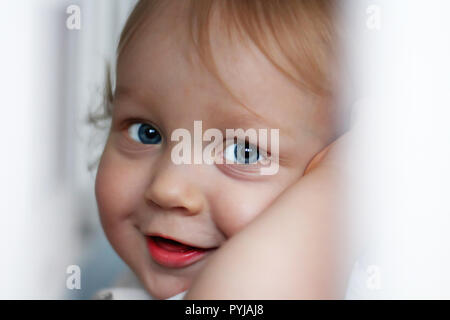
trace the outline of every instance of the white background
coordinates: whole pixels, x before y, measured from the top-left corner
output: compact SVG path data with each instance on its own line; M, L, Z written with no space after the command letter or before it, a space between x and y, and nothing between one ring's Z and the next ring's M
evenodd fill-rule
M100 104L105 62L112 58L121 27L134 1L97 0L93 1L31 0L0 1L0 24L1 40L0 61L2 73L0 77L2 121L0 132L1 155L0 160L0 218L0 298L49 298L84 297L94 284L86 279L97 278L99 287L108 281L108 271L112 276L120 262L106 244L98 220L94 192L94 171L90 173L86 167L101 154L101 132L95 132L86 122L87 111ZM80 265L82 272L82 291L72 292L66 288L66 267L73 264ZM66 29L67 7L73 3L81 8L81 30ZM102 268L104 272L98 277L92 276L94 266ZM102 257L103 263L95 261L96 257Z

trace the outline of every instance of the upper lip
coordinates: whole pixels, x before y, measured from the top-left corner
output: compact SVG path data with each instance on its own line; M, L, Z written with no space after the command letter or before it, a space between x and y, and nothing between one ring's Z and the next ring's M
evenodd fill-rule
M195 243L185 240L180 239L175 237L166 235L161 233L149 233L145 235L149 237L160 237L178 242L185 245L193 247L207 250L210 249L214 249L218 247L219 246L208 247L203 245L199 245Z

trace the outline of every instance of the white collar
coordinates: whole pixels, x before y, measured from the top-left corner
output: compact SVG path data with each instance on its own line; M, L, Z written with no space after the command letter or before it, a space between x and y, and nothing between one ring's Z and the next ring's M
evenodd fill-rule
M107 288L99 291L94 295L93 299L98 300L157 300L151 296L145 289L140 288L114 287L110 287L112 288ZM176 295L164 300L182 300L187 292L187 290Z

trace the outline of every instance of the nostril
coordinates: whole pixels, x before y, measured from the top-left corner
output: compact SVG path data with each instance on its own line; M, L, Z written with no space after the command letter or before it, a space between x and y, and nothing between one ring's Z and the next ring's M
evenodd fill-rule
M183 206L179 206L169 205L166 204L162 205L161 204L156 202L151 199L146 199L145 201L148 207L156 211L166 212L169 213L169 212L176 213L184 215L193 215L196 213L191 211L187 208Z
M147 204L151 207L155 207L166 210L173 210L183 212L183 214L192 215L200 213L203 208L204 202L204 198L202 192L194 184L170 171L163 170L158 172L152 181L148 186L144 194Z
M177 212L184 215L195 215L200 214L203 209L203 205L202 200L186 199L177 200L169 201L171 200L161 201L155 200L155 198L145 198L145 202L149 208L152 208L156 210L163 210L169 212L173 212L173 213ZM179 205L181 201L183 201L183 205Z

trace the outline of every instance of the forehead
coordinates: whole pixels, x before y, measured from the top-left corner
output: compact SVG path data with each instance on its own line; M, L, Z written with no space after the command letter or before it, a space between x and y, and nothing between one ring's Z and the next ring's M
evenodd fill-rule
M281 133L291 136L298 136L299 130L314 134L315 110L320 107L314 104L308 95L297 87L288 79L250 42L230 41L213 17L210 29L212 54L223 84L206 68L199 56L187 31L188 21L187 11L180 5L169 5L161 13L145 23L136 33L124 49L119 59L117 73L117 87L123 87L134 93L142 104L162 106L166 116L172 116L176 114L178 119L200 116L197 120L215 119L220 120L241 115L249 120L252 116L274 128L279 128Z

